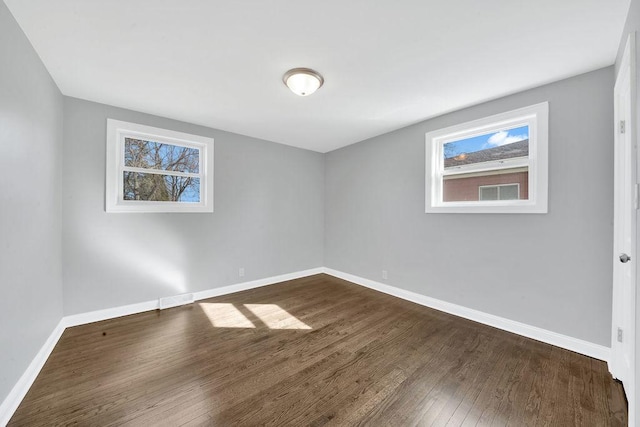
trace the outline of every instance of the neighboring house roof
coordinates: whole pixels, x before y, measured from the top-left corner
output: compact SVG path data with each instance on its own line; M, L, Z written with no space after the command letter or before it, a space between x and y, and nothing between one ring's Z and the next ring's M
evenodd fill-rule
M529 149L529 140L527 139L521 141L470 153L463 153L454 157L445 159L444 164L445 168L470 164L494 161L520 157L528 157Z

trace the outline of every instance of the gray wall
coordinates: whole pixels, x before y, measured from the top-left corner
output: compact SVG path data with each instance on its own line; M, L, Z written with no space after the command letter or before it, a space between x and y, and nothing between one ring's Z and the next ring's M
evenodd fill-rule
M159 297L214 288L241 282L323 266L324 207L324 158L322 154L81 100L65 97L63 197L64 209L63 242L64 314L68 315L155 299ZM213 137L215 141L214 214L106 214L104 208L106 118L121 120ZM241 279L237 271L243 266L247 274Z
M2 175L0 181L0 287L2 294L0 301L0 404L38 352L61 318L63 310L61 275L61 207L60 197L63 108L62 96L27 39L3 2L0 2L0 170Z
M439 299L599 344L609 346L611 317L613 185L612 109L613 66L436 118L329 153L326 157L325 266ZM425 132L503 112L548 100L550 106L549 175L549 214L424 214ZM388 280L382 280L382 269L388 270Z

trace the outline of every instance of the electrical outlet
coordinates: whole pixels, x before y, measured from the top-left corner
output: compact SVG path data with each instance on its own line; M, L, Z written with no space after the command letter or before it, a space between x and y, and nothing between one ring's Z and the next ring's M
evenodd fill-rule
M245 275L245 271L244 267L240 267L242 268L239 268L239 277L244 277Z
M382 270L382 277L384 280L388 279L388 274L387 270Z

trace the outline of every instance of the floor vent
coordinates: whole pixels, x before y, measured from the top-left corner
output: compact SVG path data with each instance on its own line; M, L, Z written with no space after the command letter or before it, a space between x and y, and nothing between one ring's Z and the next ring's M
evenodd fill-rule
M159 309L164 309L189 304L195 302L194 295L195 294L190 293L186 294L178 295L168 297L160 298L159 301Z

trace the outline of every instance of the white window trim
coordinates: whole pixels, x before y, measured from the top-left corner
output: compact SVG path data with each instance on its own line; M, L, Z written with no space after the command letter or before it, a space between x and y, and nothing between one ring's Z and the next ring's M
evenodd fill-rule
M168 212L203 213L213 212L213 188L214 140L211 138L121 121L111 119L107 119L106 164L106 184L105 207L106 212L137 212L141 213ZM174 202L163 202L132 200L124 200L123 190L124 154L124 142L126 137L131 137L199 149L199 173L197 174L200 179L200 203ZM166 175L191 176L195 175L177 172L167 171ZM139 168L126 167L126 170L138 170ZM139 172L148 173L148 170L140 169Z
M498 200L501 200L499 199L500 191L500 187L511 186L516 186L517 190L518 197L520 197L520 184L518 183L508 183L504 184L496 184L482 185L478 187L478 197L480 201L481 199L482 188L497 188L498 190L497 195L498 193Z
M429 132L425 136L426 171L425 176L425 213L548 213L548 103L544 102L477 120ZM480 164L444 171L443 152L444 143L525 125L529 126L529 158L503 162L500 166L493 163L484 165ZM527 166L528 166L528 186L529 200L442 202L443 176L448 175Z

